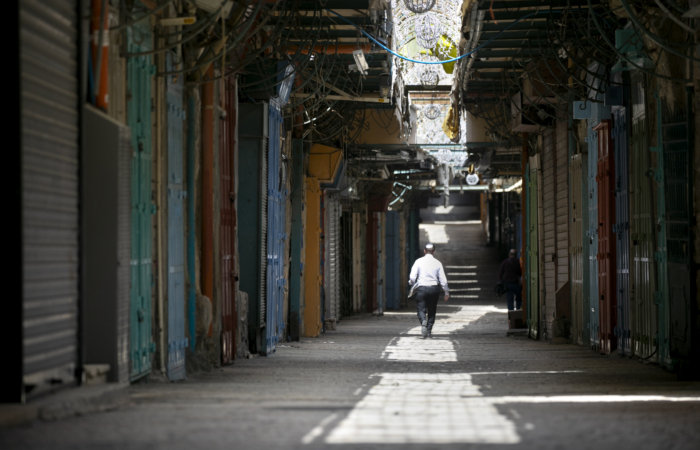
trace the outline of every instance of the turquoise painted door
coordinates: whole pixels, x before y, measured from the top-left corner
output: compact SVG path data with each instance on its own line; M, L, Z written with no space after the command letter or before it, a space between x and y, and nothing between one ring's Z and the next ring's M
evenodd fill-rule
M151 148L151 78L155 72L151 56L129 57L127 68L128 100L127 119L132 132L132 144L133 148L131 184L132 196L131 237L131 286L130 341L131 379L135 380L149 373L151 369L151 356L155 348L151 336L151 327L152 241L151 237L152 217L155 207L152 202L151 181L152 177L151 168L152 153ZM148 27L134 26L127 31L129 53L137 53L152 50L152 35Z
M186 195L183 176L183 124L185 117L183 106L183 87L184 81L182 76L170 76L166 78L167 86L167 108L168 156L167 163L168 171L167 188L168 228L168 349L167 376L172 381L185 378L185 349L189 343L185 335L185 287L184 264L185 257L184 238L184 203ZM168 71L176 69L172 64L173 55L168 54Z

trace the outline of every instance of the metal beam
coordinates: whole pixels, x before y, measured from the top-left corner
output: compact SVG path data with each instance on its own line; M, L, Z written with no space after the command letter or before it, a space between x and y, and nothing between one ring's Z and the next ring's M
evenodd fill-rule
M354 97L342 95L328 95L322 98L329 100L351 101L356 102L379 103L389 103L389 100L384 98L366 97ZM313 94L293 93L290 97L301 98L314 98L317 97Z
M535 21L526 20L517 23L509 22L487 23L483 23L483 32L496 31L500 31L504 29L509 26L508 31L515 30L513 31L524 30L546 30L548 25L545 21ZM551 23L548 27L552 28Z
M369 6L369 0L327 0L324 4L323 8L335 10L349 9L364 10L368 10ZM299 5L299 11L311 11L319 9L319 3L316 1L306 0L302 0ZM293 9L294 2L287 2L289 5L289 10Z
M488 191L488 185L476 185L472 186L468 185L462 186L449 186L449 191L453 192L454 191ZM443 186L437 186L433 187L427 186L417 186L413 189L422 190L428 190L443 191L445 190Z
M445 149L462 150L465 148L472 148L495 147L503 146L503 144L494 142L469 142L462 144L356 144L351 146L352 149L389 151L393 150L397 151L402 150L415 150L427 148L428 149Z
M587 0L568 0L567 2L563 2L560 0L516 0L512 1L493 1L492 6L493 10L507 9L511 10L521 8L543 8L551 6L560 7L565 5L578 6L587 5ZM487 9L492 5L489 3L485 3L486 8L481 9ZM599 3L594 0L593 3ZM486 15L488 18L489 14Z

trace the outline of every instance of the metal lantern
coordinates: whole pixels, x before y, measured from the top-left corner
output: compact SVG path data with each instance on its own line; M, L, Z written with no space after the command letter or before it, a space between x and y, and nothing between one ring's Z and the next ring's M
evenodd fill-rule
M424 112L425 117L430 120L434 120L438 118L440 115L440 108L435 105L431 105L425 109Z
M442 26L438 17L438 16L432 13L420 15L415 17L415 25L416 39L419 46L426 49L432 49L437 44L438 40L443 33Z
M420 83L424 86L436 86L439 81L438 64L416 64L413 70L417 71L417 77ZM421 58L424 61L437 61L437 58L432 57L428 56Z
M429 11L435 6L436 0L404 0L405 6L411 11L417 14L421 14Z

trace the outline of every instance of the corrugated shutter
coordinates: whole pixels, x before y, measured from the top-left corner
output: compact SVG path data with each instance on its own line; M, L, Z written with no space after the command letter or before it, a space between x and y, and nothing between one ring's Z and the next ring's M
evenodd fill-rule
M527 266L528 292L527 299L529 336L534 339L538 339L540 336L539 318L540 302L540 264L539 259L540 249L538 237L540 233L540 215L541 207L539 197L541 190L541 184L539 179L540 167L540 155L537 154L529 158L529 166L527 176L527 214L528 234L527 232L528 258Z
M568 193L569 188L568 171L568 122L566 114L561 114L556 126L555 161L555 176L556 190L555 197L556 209L555 232L556 242L555 246L556 250L556 289L559 290L569 279L569 253L568 218L569 214Z
M152 79L155 69L150 55L129 58L127 63L129 96L127 104L127 122L132 132L132 145L134 150L132 162L132 186L131 291L131 322L130 326L131 342L131 379L135 380L149 373L152 365L152 352L156 350L152 340L152 241L153 223L152 216L155 212L152 194ZM127 50L134 53L151 51L153 43L153 36L149 26L142 22L127 29Z
M612 233L615 214L614 194L615 188L615 170L612 139L612 124L610 120L602 120L596 128L598 132L598 239L599 291L599 299L600 353L609 354L616 349L617 342L614 330L617 320L617 287L616 252L617 248L614 235Z
M260 327L264 327L266 323L266 306L267 300L266 296L267 270L267 234L268 226L267 221L268 199L268 163L267 158L269 142L269 137L263 138L263 146L261 150L260 183L261 202L260 231L261 235L260 240L260 270L259 293L259 308Z
M542 316L545 326L543 339L551 338L550 331L555 310L556 298L555 294L557 285L556 280L556 210L555 195L556 191L555 180L555 134L553 129L547 129L543 134L542 175L544 234L543 238L544 252L541 256L544 268L544 292Z
M78 30L77 1L55 0L43 1L27 0L19 3L21 102L23 262L23 372L25 385L37 386L45 383L68 382L74 379L78 356L77 338L78 330L78 169L79 116L78 111Z
M588 145L588 218L589 220L586 232L586 241L589 247L589 277L588 277L590 289L589 318L590 346L597 351L599 344L599 335L598 276L598 262L597 258L598 250L598 188L596 179L598 155L597 132L592 129L597 125L597 120L593 119L588 119L587 123L588 127L588 135L587 139Z
M340 291L339 290L339 246L338 248L340 227L339 220L340 206L338 201L335 197L327 196L325 200L326 223L325 238L325 268L326 272L325 281L325 289L327 302L326 315L326 321L336 322L338 319Z
M581 154L576 154L571 157L570 173L571 177L571 223L570 227L571 237L571 246L569 250L571 261L571 283L572 315L571 332L572 342L578 345L588 345L588 338L584 339L585 324L589 322L583 318L587 315L587 310L584 306L583 295L584 272L583 247L584 242L583 203L582 181L583 171L583 159Z
M617 236L616 244L617 266L618 325L615 331L618 341L618 351L623 354L631 356L631 327L630 280L629 197L629 154L627 116L627 108L619 107L614 114L614 129L613 136L615 143L615 200L616 216L613 230Z
M185 335L185 280L184 205L185 199L183 157L183 124L185 117L183 106L183 92L184 82L183 77L169 76L167 86L167 107L168 155L167 164L168 170L167 193L168 221L167 225L168 241L168 347L168 357L167 370L168 378L172 381L185 378L185 350L189 342ZM167 54L168 71L174 69L172 54Z
M630 300L634 306L632 329L633 351L635 355L656 362L656 338L658 327L657 307L653 294L657 290L654 235L655 231L652 186L652 182L647 175L651 163L649 151L648 124L645 109L644 75L636 72L632 77L632 128L630 152L630 200L631 220L630 235L631 249L630 253L631 265L630 285L631 284Z
M353 312L359 312L362 306L362 231L363 225L360 213L355 212L351 214L353 218L352 229L352 244L353 248L352 252L353 264Z
M698 339L692 334L697 332L697 326L693 318L695 309L692 304L693 299L697 299L696 270L693 264L694 245L692 232L694 211L693 204L692 153L692 122L695 116L687 114L693 103L690 97L687 109L666 110L663 122L663 141L665 174L666 216L668 263L669 315L668 320L668 355L664 355L660 348L661 356L669 356L675 359L689 361L693 358L694 344Z

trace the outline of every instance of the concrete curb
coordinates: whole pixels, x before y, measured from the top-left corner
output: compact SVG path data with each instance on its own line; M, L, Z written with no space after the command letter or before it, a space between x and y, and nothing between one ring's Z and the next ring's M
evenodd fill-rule
M63 419L69 417L112 410L129 404L128 384L100 384L102 385L86 386L61 391L25 405L13 404L0 405L0 429L10 428L29 425L37 420L50 421Z

